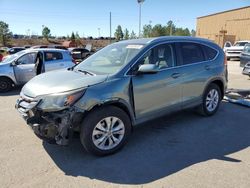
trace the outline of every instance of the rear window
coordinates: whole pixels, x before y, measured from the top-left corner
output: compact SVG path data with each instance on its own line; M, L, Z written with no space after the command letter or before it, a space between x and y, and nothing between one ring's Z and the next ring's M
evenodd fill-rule
M202 49L202 47L198 44L194 43L190 43L186 42L188 43L180 43L180 48L182 56L183 63L184 65L189 64L196 63L200 62L205 61L204 55Z
M58 52L45 52L45 61L50 61L63 59L63 57L62 53Z
M203 49L205 54L206 54L206 60L212 60L216 57L217 53L218 52L214 49L207 46L203 45Z

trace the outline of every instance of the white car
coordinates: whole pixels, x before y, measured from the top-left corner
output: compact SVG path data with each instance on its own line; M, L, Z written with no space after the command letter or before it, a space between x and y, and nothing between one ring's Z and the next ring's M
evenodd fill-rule
M246 40L244 41L239 41L235 42L235 44L234 45L230 47L230 42L226 42L224 48L225 54L226 52L227 60L230 60L230 58L240 58L240 54L241 54L243 50L245 45L249 43L250 43L250 40Z

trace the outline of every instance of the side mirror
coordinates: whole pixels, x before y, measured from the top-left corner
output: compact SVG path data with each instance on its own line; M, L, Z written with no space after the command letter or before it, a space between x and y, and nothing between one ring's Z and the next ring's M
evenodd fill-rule
M138 70L138 73L147 74L153 74L158 72L159 70L158 66L157 66L154 64L144 64L140 66Z
M16 61L12 61L10 65L12 66L16 66L17 64L17 62Z

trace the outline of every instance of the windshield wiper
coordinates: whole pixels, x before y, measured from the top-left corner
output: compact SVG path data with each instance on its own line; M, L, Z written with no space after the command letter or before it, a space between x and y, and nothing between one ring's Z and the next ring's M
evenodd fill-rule
M79 70L76 70L82 73L87 74L92 76L96 75L88 71L84 70L77 69Z

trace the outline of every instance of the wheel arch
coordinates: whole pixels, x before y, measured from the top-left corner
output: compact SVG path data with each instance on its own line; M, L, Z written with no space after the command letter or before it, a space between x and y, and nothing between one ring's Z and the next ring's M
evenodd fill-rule
M9 77L4 75L0 75L0 79L3 78L10 80L12 84L16 85L16 84L13 80L13 79Z
M209 86L212 84L216 84L220 89L222 97L222 99L223 99L225 92L225 85L222 79L220 78L216 78L211 80L206 84L205 90L204 88L203 94L203 96Z

